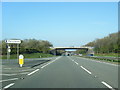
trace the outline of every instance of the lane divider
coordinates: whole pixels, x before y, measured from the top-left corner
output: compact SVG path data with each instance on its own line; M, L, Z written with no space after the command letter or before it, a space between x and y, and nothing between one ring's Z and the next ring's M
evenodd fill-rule
M87 72L87 73L92 74L91 72L82 66L80 66L81 68ZM74 62L78 65L79 65L75 60ZM69 57L67 58L71 59L72 61L74 60Z
M92 74L91 72L82 66L80 66L81 68L87 72L87 73Z
M74 62L76 62L74 60L67 56L68 58Z
M115 90L113 87L106 83L107 82L102 81L101 83L107 87L112 90ZM91 75L93 73L91 72L82 66L80 66L81 68ZM78 66L78 63L74 61L74 60L69 57L67 57L76 63ZM77 58L81 59L78 57L77 57ZM95 60L90 60L93 61ZM98 76L93 76L96 77ZM99 61L98 60L98 62L99 62Z
M0 82L4 82L8 81L17 80L19 78L11 78L13 79L1 80L0 81Z
M74 62L78 65L80 65L76 62Z
M16 83L12 83L8 85L3 88L4 89L6 89L14 85Z
M54 60L48 63L41 67L42 68L43 68L50 64L54 62L60 58L62 57L59 57Z
M105 85L107 87L112 90L116 90L108 84L106 82L102 81L101 83Z
M12 76L24 74L28 74L30 72L25 72L23 73L12 74L0 74L0 75L7 76Z
M36 69L36 70L26 75L31 75L39 70L40 69Z

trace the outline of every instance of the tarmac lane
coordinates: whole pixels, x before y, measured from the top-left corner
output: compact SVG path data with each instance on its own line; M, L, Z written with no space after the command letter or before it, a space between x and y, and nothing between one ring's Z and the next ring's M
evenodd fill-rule
M77 61L76 63L69 58L65 56L60 56L62 57L59 57L53 61L50 62L28 74L28 78L27 76L25 79L17 81L16 83L12 83L9 88L104 88L108 89L108 85L104 82L101 81L95 77L91 74L86 71L84 67L80 67L78 63L77 65ZM109 87L111 90L115 90L113 88Z
M35 59L26 59L25 61L25 65L24 63L23 67L20 67L18 63L17 59L13 59L12 61L12 59L8 61L9 60L2 60L1 68L0 69L1 71L0 76L1 78L0 79L1 87L0 88L3 88L11 83L15 83L17 80L21 80L25 78L27 74L33 71L38 67L36 66L43 65L45 63L49 62L52 58L37 58ZM54 58L56 57L52 57Z

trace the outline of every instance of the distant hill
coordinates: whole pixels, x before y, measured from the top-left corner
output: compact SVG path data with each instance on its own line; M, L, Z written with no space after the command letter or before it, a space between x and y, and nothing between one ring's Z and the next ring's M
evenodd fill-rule
M97 53L116 53L120 52L120 37L117 37L120 35L120 31L115 33L110 34L107 36L103 38L94 40L93 42L90 42L83 46L90 46L94 47L94 51Z

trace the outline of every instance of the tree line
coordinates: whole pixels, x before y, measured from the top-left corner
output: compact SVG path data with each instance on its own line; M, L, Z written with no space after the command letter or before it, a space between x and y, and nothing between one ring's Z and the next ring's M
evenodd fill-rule
M116 53L120 52L120 37L117 37L120 35L120 31L115 33L110 34L107 36L103 38L94 40L95 41L90 42L83 46L89 46L94 47L95 54L96 53Z
M46 53L46 54L50 53L50 47L54 46L48 41L43 40L29 39L23 39L25 40L21 40L21 44L19 44L19 51L21 54L26 53L26 54L35 53ZM2 53L1 51L2 55L6 55L7 53L7 49L8 45L6 44L5 40L2 40L0 43L0 47L2 47ZM11 52L9 53L13 54L16 54L17 50L17 44L9 44L10 48L11 48Z

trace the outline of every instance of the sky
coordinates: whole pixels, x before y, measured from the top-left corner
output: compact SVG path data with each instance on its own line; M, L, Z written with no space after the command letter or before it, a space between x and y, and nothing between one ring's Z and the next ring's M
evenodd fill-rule
M78 47L86 44L98 38L102 38L110 34L110 33L114 33L118 31L118 3L116 2L3 2L2 5L2 39L10 39L14 38L23 40L24 39L31 39L46 40L52 43L54 47L69 46L74 46Z

